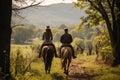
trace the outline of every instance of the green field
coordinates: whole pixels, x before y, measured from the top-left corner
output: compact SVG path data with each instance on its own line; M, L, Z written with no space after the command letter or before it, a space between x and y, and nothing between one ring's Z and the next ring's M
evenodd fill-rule
M66 76L61 68L61 62L59 58L54 58L52 64L51 73L49 74L45 74L43 59L41 58L37 58L38 55L37 50L37 49L30 45L11 45L11 72L13 77L17 80L67 80L66 77ZM84 54L78 54L76 59L73 60L71 65L73 65L78 64L75 66L79 68L76 68L72 66L71 66L73 69L72 73L68 76L73 79L67 79L70 80L88 80L86 79L81 79L82 75L84 76L85 74L90 75L86 78L88 78L89 76L90 80L120 80L120 66L116 67L111 67L108 65L103 64L102 61L96 62L95 59L96 55L87 56L84 52ZM84 70L80 68L78 67L86 68ZM82 70L83 70L83 74L77 74L82 72Z

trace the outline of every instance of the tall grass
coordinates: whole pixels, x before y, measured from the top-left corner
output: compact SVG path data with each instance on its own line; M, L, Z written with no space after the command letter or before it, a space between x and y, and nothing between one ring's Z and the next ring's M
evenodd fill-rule
M39 45L37 44L33 44L35 45L11 45L11 73L13 77L17 80L66 80L66 76L61 68L61 62L59 58L53 58L52 66L51 69L51 73L49 74L45 74L45 72L43 60L42 58L38 58L38 51ZM116 67L111 67L102 63L102 61L97 62L95 59L96 57L96 55L87 56L85 52L84 54L78 54L76 59L72 61L80 62L78 61L82 62L76 65L79 66L81 66L86 69L86 73L90 76L92 76L92 80L120 80L120 66ZM77 75L73 74L74 77ZM76 70L79 71L81 70Z
M38 46L34 45L36 46L27 45L29 46L23 45L12 45L11 48L11 73L13 77L15 77L16 80L66 80L66 78L61 68L61 64L60 59L54 58L52 64L51 73L49 74L45 74L45 72L43 60L42 58L37 58L38 55L37 50Z

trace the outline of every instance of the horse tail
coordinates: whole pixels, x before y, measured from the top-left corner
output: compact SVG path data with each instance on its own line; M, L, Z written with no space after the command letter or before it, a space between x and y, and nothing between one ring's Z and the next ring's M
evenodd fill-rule
M53 50L50 48L47 49L46 60L46 65L51 66L51 64L53 57Z
M62 68L66 65L67 61L67 56L68 58L69 53L67 49L66 48L63 54L62 64Z
M48 58L46 58L48 63L51 61L52 57L53 53L52 55L52 50L49 48L48 48L46 57Z

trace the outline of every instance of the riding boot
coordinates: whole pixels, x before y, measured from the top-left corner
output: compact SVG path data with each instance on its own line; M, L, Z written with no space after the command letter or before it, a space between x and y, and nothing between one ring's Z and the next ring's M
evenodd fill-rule
M43 46L45 45L43 44L42 44L39 51L39 57L38 55L39 59L41 57L42 51L41 51Z
M41 54L42 46L39 51L39 55L38 58L42 57L41 56Z
M62 55L61 54L62 45L59 50L59 57L60 59Z
M72 54L74 60L76 58L73 47L70 45L70 46L72 50Z
M75 52L72 53L74 60L76 57L74 53Z
M58 57L56 49L54 45L52 43L53 48L54 46L54 51L55 57Z

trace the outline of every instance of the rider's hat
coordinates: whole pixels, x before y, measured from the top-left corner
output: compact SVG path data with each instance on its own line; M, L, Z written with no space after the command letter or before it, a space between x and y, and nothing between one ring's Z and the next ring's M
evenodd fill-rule
M64 31L68 31L68 29L66 28L64 28Z
M50 26L46 26L46 32L50 32Z
M46 29L50 29L50 26L46 26Z

